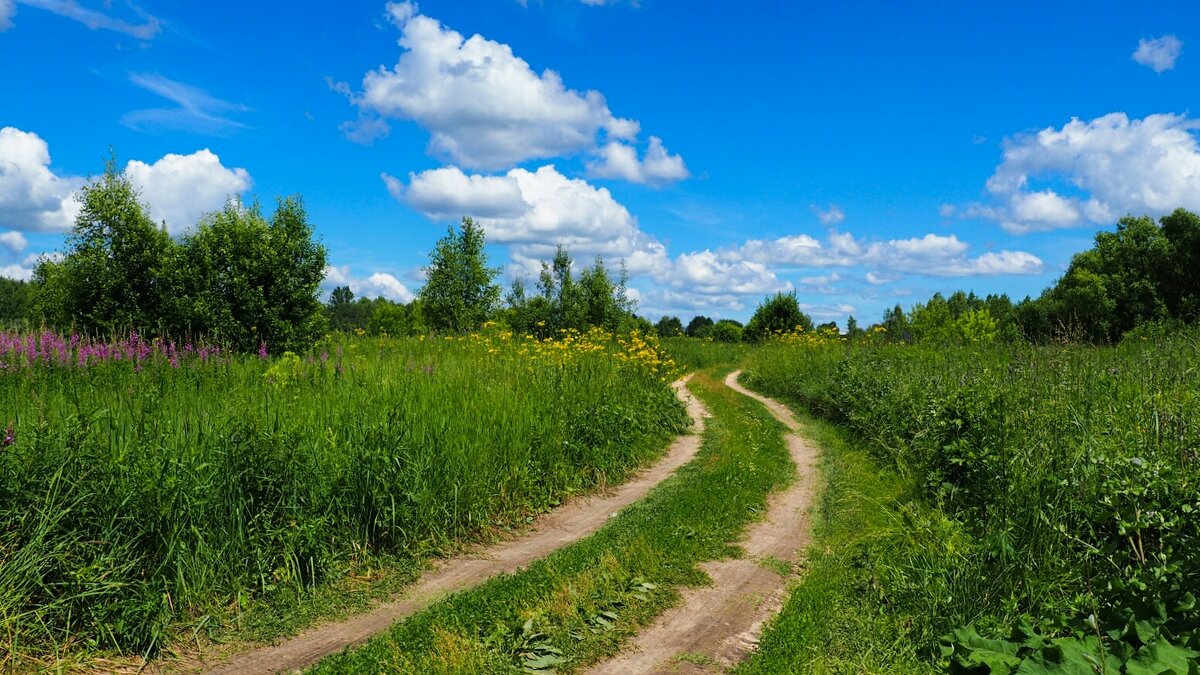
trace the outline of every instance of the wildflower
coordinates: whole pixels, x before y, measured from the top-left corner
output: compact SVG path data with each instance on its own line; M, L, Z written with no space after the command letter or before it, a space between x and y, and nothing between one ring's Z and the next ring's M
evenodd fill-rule
M265 359L269 357L266 341L261 341L258 350L258 357L261 359Z
M15 433L12 422L3 430L3 438L0 442L0 446L6 447L12 444L15 440Z

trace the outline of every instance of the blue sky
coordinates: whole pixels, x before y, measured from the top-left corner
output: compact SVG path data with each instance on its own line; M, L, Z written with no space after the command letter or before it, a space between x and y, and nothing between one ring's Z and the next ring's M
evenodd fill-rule
M313 3L299 12L280 3L179 3L76 0L0 0L0 275L26 279L38 254L59 250L74 213L73 194L113 148L157 219L178 235L232 194L269 205L280 195L301 193L330 256L327 285L348 284L358 293L406 300L419 288L428 250L458 216L475 215L489 235L491 260L511 275L532 273L560 241L581 261L627 262L642 314L747 318L765 294L793 289L816 319L877 321L886 307L958 289L1034 296L1058 277L1071 257L1125 213L1161 214L1180 206L1200 210L1200 149L1191 104L1200 83L1200 58L1191 53L1200 12L1195 3L920 3L843 3L526 0Z

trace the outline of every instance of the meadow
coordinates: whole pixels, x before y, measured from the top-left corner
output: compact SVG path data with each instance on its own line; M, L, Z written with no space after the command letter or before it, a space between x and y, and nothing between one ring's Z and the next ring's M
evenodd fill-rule
M285 591L297 597L368 568L383 558L418 559L522 524L570 496L612 483L658 455L687 419L667 383L677 375L673 362L651 338L567 331L547 340L527 339L491 326L465 337L327 337L306 353L236 355L208 346L145 340L135 334L114 342L53 333L0 335L0 426L0 641L0 669L33 664L42 656L82 650L153 654L174 639L235 624L258 605Z
M950 347L881 343L879 334L854 342L812 335L784 336L747 357L747 383L762 392L785 400L823 420L829 454L822 467L830 486L825 495L814 567L763 642L763 651L747 672L782 672L826 655L843 654L854 670L889 663L888 670L948 668L965 672L1064 672L1051 667L1071 663L1102 672L1193 672L1200 641L1200 467L1200 397L1196 389L1200 334L1190 332L1154 340L1130 339L1114 347L1001 345ZM824 620L839 605L856 619Z

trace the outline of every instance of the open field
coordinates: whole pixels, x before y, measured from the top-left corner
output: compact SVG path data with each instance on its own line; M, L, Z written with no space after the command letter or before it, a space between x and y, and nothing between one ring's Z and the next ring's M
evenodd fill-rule
M687 419L667 385L672 365L654 345L632 336L616 340L604 333L565 334L558 340L528 341L494 330L464 338L327 340L308 354L265 359L129 339L107 346L53 336L5 337L0 402L8 425L0 462L0 668L43 663L50 655L92 650L151 654L179 636L223 635L274 602L299 605L311 587L375 569L380 563L423 556L518 525L566 497L614 482L659 454Z
M916 345L847 345L837 340L782 340L753 354L747 362L748 383L763 392L785 398L848 431L869 454L850 466L855 450L836 453L824 469L832 485L852 484L829 491L823 517L826 546L841 547L819 563L827 573L802 584L763 650L774 649L772 638L814 658L845 641L846 625L860 655L875 653L878 663L914 659L927 665L992 662L992 672L1008 672L1025 660L1098 660L1116 672L1124 665L1186 663L1199 645L1196 589L1200 587L1200 405L1195 386L1200 357L1194 332L1156 341L1132 340L1112 348L1005 346L938 348ZM866 609L862 622L813 622L840 604ZM1013 640L1002 644L981 640L976 634Z

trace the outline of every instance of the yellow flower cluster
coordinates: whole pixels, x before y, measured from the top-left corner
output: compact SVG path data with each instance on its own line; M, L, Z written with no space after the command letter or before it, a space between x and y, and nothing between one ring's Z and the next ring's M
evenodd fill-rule
M643 369L665 380L673 379L678 373L679 369L677 365L660 345L657 335L653 333L642 335L640 331L634 330L626 337L618 337L617 344L621 347L615 354L617 359Z
M585 331L573 329L561 329L556 336L540 339L532 335L519 335L493 322L487 322L479 331L456 339L472 344L490 355L515 352L521 359L538 364L565 367L591 355L609 354L625 367L666 380L674 378L678 373L678 367L662 348L655 335L634 331L625 336L617 335L596 326Z
M798 325L793 331L774 331L769 339L781 344L800 347L818 347L836 344L844 343L849 339L834 328L826 328L822 330L805 331ZM859 340L877 341L885 339L886 329L877 325L860 334Z
M843 342L846 338L833 328L828 328L824 330L805 331L798 325L793 331L776 331L772 333L770 339L789 346L806 347L818 347Z

